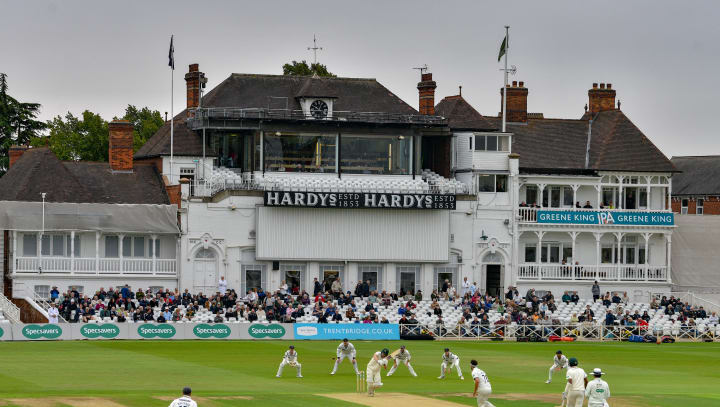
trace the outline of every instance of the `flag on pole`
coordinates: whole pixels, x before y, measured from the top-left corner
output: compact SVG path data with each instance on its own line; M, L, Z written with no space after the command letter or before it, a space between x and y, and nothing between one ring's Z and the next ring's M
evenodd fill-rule
M507 46L508 35L506 33L506 36L503 41L500 48L498 58L498 62L500 62L501 58L506 54L506 50Z
M169 64L168 64L171 68L173 71L175 66L174 59L174 52L173 37L175 36L171 36L171 39L169 51Z

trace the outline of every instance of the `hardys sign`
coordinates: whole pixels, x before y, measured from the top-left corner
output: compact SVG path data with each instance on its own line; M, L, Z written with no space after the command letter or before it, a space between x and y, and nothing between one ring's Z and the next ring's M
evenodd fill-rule
M674 214L662 212L636 212L612 211L555 211L539 210L537 213L537 222L548 224L573 224L596 225L644 226L674 226Z
M449 194L410 194L376 193L334 192L316 192L264 191L264 205L278 207L340 208L351 209L361 208L366 209L441 209L452 210L456 209L456 196Z

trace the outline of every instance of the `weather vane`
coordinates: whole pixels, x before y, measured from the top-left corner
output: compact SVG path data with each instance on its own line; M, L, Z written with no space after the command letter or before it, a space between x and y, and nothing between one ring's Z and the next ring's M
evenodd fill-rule
M318 47L316 37L314 34L313 39L313 47L307 47L307 50L312 50L314 53L314 64L317 64L317 51L319 50L323 50L323 47Z

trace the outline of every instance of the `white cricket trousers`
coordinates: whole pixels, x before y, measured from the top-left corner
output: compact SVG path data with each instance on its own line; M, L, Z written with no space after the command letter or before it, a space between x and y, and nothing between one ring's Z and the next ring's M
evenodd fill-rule
M345 354L341 354L341 356L337 358L336 359L332 372L332 374L336 373L340 363L345 359L348 358L352 364L356 374L360 374L357 366L357 362L355 359L354 361L352 356L346 356Z
M374 390L382 386L380 368L374 368L368 367L366 371L366 381L368 394L374 394Z
M478 407L496 407L487 400L491 394L491 386L479 386L477 394L477 403Z
M585 396L584 391L578 390L570 390L567 395L567 407L583 407L584 397Z
M548 381L551 381L554 372L558 372L562 370L564 368L562 367L554 364L550 367L549 372Z
M283 359L283 360L280 364L277 372L277 376L281 376L285 366L291 365L287 361ZM297 372L297 376L301 376L301 364L297 362L295 367Z
M391 376L397 369L399 364L401 363L407 366L408 369L411 375L416 377L417 375L409 361L404 361L399 363L396 361L393 365L390 370L387 374L387 376Z
M440 377L444 379L446 370L449 370L455 367L457 371L457 373L459 377L463 377L459 362L459 359L457 360L451 364L447 364L444 360L441 364L441 373Z

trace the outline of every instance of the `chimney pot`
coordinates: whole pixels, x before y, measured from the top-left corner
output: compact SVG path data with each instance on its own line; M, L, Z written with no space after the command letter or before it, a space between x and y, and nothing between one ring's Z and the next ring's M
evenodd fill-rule
M615 105L616 91L613 89L611 84L600 83L599 89L596 83L593 83L593 88L588 91L589 103L589 113L594 115L596 113L615 109Z
M612 89L612 85L611 83L607 83L606 86L607 89Z
M519 87L522 87L520 88L524 87L524 81L519 81Z
M598 83L593 83L592 86L593 89L597 89L598 87Z
M189 72L185 76L187 95L187 100L188 118L193 114L190 110L200 107L200 92L202 84L205 79L205 74L199 71L199 64L189 64Z
M116 120L109 123L109 158L110 166L113 171L132 171L133 167L133 124L124 120Z
M517 87L517 81L512 81L512 87Z
M419 92L419 113L423 115L435 115L435 106L434 101L436 85L436 82L432 80L432 73L421 73L421 81L416 85Z
M600 83L600 89L605 89L605 83Z
M199 72L199 64L195 63L196 64L190 64L189 67L189 72Z

